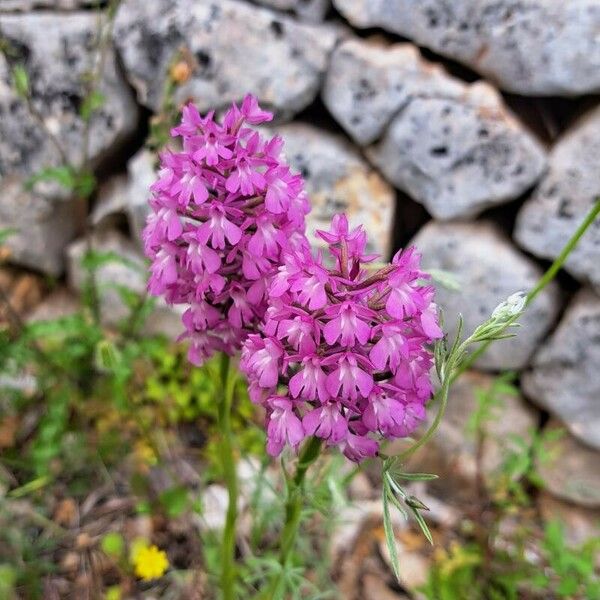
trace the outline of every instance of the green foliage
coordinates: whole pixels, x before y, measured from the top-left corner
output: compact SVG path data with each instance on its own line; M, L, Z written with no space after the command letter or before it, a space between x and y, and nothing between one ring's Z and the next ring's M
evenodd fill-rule
M40 422L37 432L29 451L34 476L39 477L49 470L51 461L60 455L69 421L69 406L70 398L68 390L59 388L55 391L51 390L47 395L47 411Z
M79 170L76 175L73 187L73 191L78 198L89 198L94 192L97 186L97 182L93 173L84 169L85 170Z
M213 373L217 365L218 359L214 359L202 368L196 368L189 364L183 348L174 348L168 353L159 348L151 355L156 368L147 378L144 391L138 401L143 403L150 402L158 404L166 422L172 425L183 422L196 422L202 425L201 429L206 437L204 452L208 464L207 477L219 478L221 474L221 465L218 440L216 433L217 407L218 378ZM264 450L264 434L261 427L256 427L254 407L248 397L246 386L243 380L238 380L235 390L235 402L232 417L232 427L238 449L243 456L261 455Z
M427 540L433 545L433 540L428 526L421 511L429 511L428 507L417 498L407 493L401 484L400 480L411 481L426 481L436 479L437 475L422 473L406 473L402 471L400 463L396 457L384 459L382 470L382 489L384 530L387 548L390 554L392 566L396 578L400 580L400 570L390 508L392 506L398 510L406 519L410 513L415 520Z
M22 65L16 65L13 69L12 76L13 86L18 96L22 98L28 98L30 91L29 77L27 72Z
M119 462L132 451L137 441L145 439L147 432L136 424L136 409L129 401L130 396L143 395L145 380L139 377L140 370L153 371L152 357L169 355L169 344L161 338L132 335L131 329L124 331L106 329L93 319L84 294L84 304L74 314L56 319L25 324L22 330L13 334L7 329L0 329L0 370L17 381L26 373L36 381L32 391L18 387L2 392L3 409L9 414L29 415L29 432L22 442L3 449L0 461L0 475L4 464L11 474L10 488L4 501L0 494L0 563L5 562L17 573L15 587L27 586L26 598L40 598L40 579L56 567L43 557L50 557L57 541L56 526L44 516L44 492L54 485L60 485L73 496L89 492L90 486L97 485L98 467L105 460ZM25 521L43 528L39 531L12 518L12 501L32 503ZM181 510L181 500L172 489L161 498L167 514L173 516ZM113 534L103 541L102 548L110 554L118 534ZM87 268L95 269L104 257L88 257ZM138 296L133 313L145 303ZM49 537L39 535L47 527L54 533Z
M65 189L71 191L75 188L76 174L70 166L64 165L54 167L45 167L35 174L28 178L26 182L26 188L30 190L34 188L35 185L41 182L52 182L56 183Z
M100 546L103 552L109 556L115 558L119 558L124 555L125 547L125 540L121 534L113 531L106 534L102 537Z
M545 559L549 569L545 570L537 570L532 579L533 586L543 591L553 589L559 598L584 598L590 600L598 600L600 596L600 577L596 568L598 556L600 549L600 539L596 538L589 541L576 548L571 548L565 541L565 534L564 527L559 521L552 521L546 524L542 546Z
M484 598L503 600L517 600L524 597L596 600L600 599L600 579L595 565L600 547L600 540L595 539L576 547L569 546L565 538L564 526L557 522L550 522L546 526L540 548L539 565L529 561L522 547L515 547L511 553L496 551L490 556L476 543L452 544L448 552L442 550L438 552L427 583L420 590L428 600L453 600L457 598L468 600L480 600Z
M466 600L479 600L484 597L482 587L477 578L477 570L483 559L477 547L453 545L449 553L443 552L438 554L438 559L430 573L428 583L419 590L430 600L455 600L459 598Z
M452 273L448 271L437 269L428 269L428 273L431 277L431 279L435 284L440 285L445 288L451 291L459 291L461 288L461 284L456 276Z
M84 99L80 107L80 116L84 121L88 121L92 118L93 114L105 104L106 100L105 95L98 90L93 89Z
M17 230L13 228L3 228L1 229L0 230L0 246L4 244L10 237L16 233L17 233Z
M81 171L68 165L62 165L55 167L45 167L27 179L25 186L27 190L32 190L38 183L45 182L52 182L57 184L67 191L74 193L77 197L84 198L90 197L95 190L97 185L95 177L91 172L85 170Z
M288 561L283 567L279 560L279 541L284 522L286 494L274 483L273 470L269 471L270 460L266 455L258 466L254 463L255 474L251 479L251 486L249 513L252 519L248 555L238 566L239 572L237 598L264 598L265 582L279 580L278 588L268 600L310 600L333 599L337 597L331 575L330 551L328 545L334 530L337 526L341 510L350 503L347 496L347 472L344 468L345 460L342 455L323 456L313 470L309 471L304 486L303 527ZM203 539L206 563L209 574L216 583L219 570L218 535L208 536ZM284 472L289 470L283 465Z
M434 434L442 420L447 403L450 386L462 371L469 358L468 352L472 346L479 347L485 343L506 338L508 329L518 326L517 319L522 315L525 305L522 295L514 294L496 308L488 319L477 327L470 336L462 341L463 319L459 315L456 337L450 346L445 337L434 345L434 359L436 372L439 382L439 390L430 404L438 403L438 412L432 423L423 436L406 450L397 456L385 459L382 463L382 469L384 516L384 526L388 550L392 559L393 570L398 578L399 568L392 532L390 506L394 505L405 517L409 512L416 521L426 538L432 543L431 535L421 512L429 509L416 498L409 497L394 476L394 471L401 473L400 478L409 479L410 475L403 472L402 466L410 456L427 443ZM473 428L490 416L496 396L501 390L512 389L509 379L502 379L488 395L479 397L479 407L474 417ZM425 474L425 478L433 477Z
M499 415L504 404L503 396L510 396L514 397L518 396L519 392L514 383L516 376L513 372L507 372L495 378L489 388L475 390L475 396L477 405L476 409L469 417L467 425L467 433L471 436L475 436L484 429L486 423Z
M0 598L8 600L14 596L15 589L14 588L17 578L17 572L11 565L5 564L0 564Z
M145 268L140 266L140 264L127 258L113 251L100 251L92 249L85 253L81 265L88 272L94 272L105 266L113 263L120 264L144 274L146 273ZM137 298L139 298L139 294L131 292Z
M183 486L174 486L164 491L160 496L160 502L164 509L166 515L170 518L176 518L182 514L189 507L189 497L187 488Z
M561 434L560 430L539 431L532 431L528 437L511 436L502 463L481 492L488 495L479 499L482 509L470 535L464 541L451 543L449 550L437 549L436 558L427 583L420 591L430 600L448 600L458 598L469 600L487 598L502 600L517 600L524 597L563 598L586 600L600 598L600 579L595 569L600 540L593 540L578 547L571 547L565 537L564 527L556 521L546 524L540 543L536 544L538 559L531 561L531 541L540 537L540 529L532 515L526 512L532 503L531 493L541 484L535 465L550 458L552 444ZM485 440L488 422L498 417L498 411L502 409L503 397L517 394L512 373L506 373L497 377L489 388L476 390L477 408L469 420L465 434L475 436L481 444ZM517 521L507 534L502 534L502 522L508 518Z
M59 541L46 536L31 536L31 528L42 525L44 518L40 516L40 521L32 523L27 528L21 527L19 517L10 509L10 505L0 497L0 591L9 590L14 595L0 596L2 600L11 600L19 598L43 598L41 580L44 575L53 571L55 567L49 559L50 554L56 547Z
M165 80L162 96L162 102L159 111L150 121L150 129L146 144L147 147L154 151L158 151L163 149L171 139L170 131L175 125L180 115L179 106L175 100L175 96L179 83L173 76L173 67L181 62L189 62L190 58L186 56L184 51L175 53L169 67L169 75Z

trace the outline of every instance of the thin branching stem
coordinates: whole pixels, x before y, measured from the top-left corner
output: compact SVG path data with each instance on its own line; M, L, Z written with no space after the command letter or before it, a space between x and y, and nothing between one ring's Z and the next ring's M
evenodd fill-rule
M59 155L60 160L62 164L72 169L72 166L69 160L66 152L63 148L57 136L49 128L42 114L37 109L34 104L31 94L28 94L25 98L29 113L41 128L48 139L54 147Z
M96 66L92 65L90 78L86 85L85 99L89 99L97 91L104 72L108 50L114 24L114 16L119 0L111 0L107 11L108 17L107 31L103 33L103 23L104 17L102 11L98 10L97 31L97 53L94 60L98 62ZM82 136L82 157L78 171L80 177L86 176L90 170L91 155L90 140L93 115L89 114L84 120L84 128ZM92 315L96 324L101 323L102 313L95 267L88 270L87 281L90 297ZM83 209L83 230L86 252L89 256L93 251L92 228L88 215L89 209L89 194L80 199Z
M564 247L562 251L532 289L527 294L525 302L527 308L541 292L556 276L565 263L567 259L587 230L596 219L600 213L600 199L597 199L592 208ZM459 367L453 377L453 381L469 368L482 356L493 341L494 340L487 340L480 345L476 350L467 357ZM507 328L514 323L516 317L507 324Z
M434 400L440 401L436 417L424 435L411 446L397 457L397 461L402 462L411 456L431 439L442 421L447 406L449 390L452 384L457 378L473 364L500 335L513 325L522 313L518 312L507 320L497 332L495 338L491 338L481 342L477 350L469 355L465 355L467 347L478 341L472 336L466 339L458 348L457 352L451 352L452 358L449 364L443 366L441 381L441 387L438 393L434 396ZM533 288L526 296L525 307L529 305L535 298L556 276L584 234L600 213L600 198L592 208L563 249L559 255Z

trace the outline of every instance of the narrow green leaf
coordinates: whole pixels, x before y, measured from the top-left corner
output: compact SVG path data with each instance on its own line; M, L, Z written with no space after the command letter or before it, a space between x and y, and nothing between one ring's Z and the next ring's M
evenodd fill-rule
M394 574L399 581L400 575L399 562L393 526L390 513L388 497L392 494L388 483L384 479L383 492L383 519L386 544L389 552Z
M401 513L404 519L408 519L408 514L405 508L401 503L399 499L392 493L391 493L388 498L389 502Z
M392 475L388 471L385 476L387 483L390 489L397 494L404 500L406 498L406 494L402 487L395 481Z
M37 491L50 483L53 479L48 475L42 475L17 488L15 488L8 492L8 496L12 498L20 498L26 496L31 493Z
M424 473L395 473L396 477L404 480L413 481L428 481L438 479L438 475L434 474Z
M422 516L419 511L415 508L411 507L412 512L423 533L432 546L434 544L432 536L427 524Z

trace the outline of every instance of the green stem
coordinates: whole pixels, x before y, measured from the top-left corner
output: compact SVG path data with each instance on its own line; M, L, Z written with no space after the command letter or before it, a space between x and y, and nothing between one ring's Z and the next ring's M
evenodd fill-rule
M295 543L301 521L304 495L304 482L307 471L319 455L323 440L313 436L302 448L294 476L287 480L287 497L285 511L285 522L281 537L279 560L281 569L268 588L260 597L269 600L279 597L281 592L280 588L284 577L284 571Z
M568 257L574 249L586 231L600 213L600 199L597 199L592 208L556 259L540 279L534 288L527 294L527 304L533 301L536 296L553 280L566 261Z
M556 276L584 234L600 213L600 199L597 199L592 208L558 256L532 289L527 293L525 306L528 307L539 294ZM494 340L488 340L480 345L475 351L468 356L452 377L452 382L456 380L463 372L469 368L482 356L493 341Z
M405 461L432 438L440 424L444 416L448 400L450 387L455 378L451 374L444 379L442 386L436 396L440 398L440 404L435 419L427 430L425 434L406 450L398 455L398 460L401 462Z
M221 554L222 567L221 576L221 587L223 600L235 600L235 561L237 504L238 494L237 477L231 427L231 413L235 380L235 374L231 367L229 356L223 353L221 359L220 371L222 387L220 400L218 408L218 425L221 437L220 448L224 480L228 493L228 505L222 539Z
M487 349L494 340L490 338L484 342L472 353L463 360L448 366L440 391L435 395L434 400L441 398L440 405L434 421L423 436L397 457L398 461L403 462L412 455L432 438L443 418L447 404L450 387L462 373L472 366L475 362ZM526 297L525 307L529 306L540 292L554 279L581 238L600 213L600 200L597 200L592 208L553 263L528 293ZM508 329L518 318L520 314L516 315L507 321L503 329ZM472 337L461 343L464 350L472 343ZM461 356L462 352L457 353Z

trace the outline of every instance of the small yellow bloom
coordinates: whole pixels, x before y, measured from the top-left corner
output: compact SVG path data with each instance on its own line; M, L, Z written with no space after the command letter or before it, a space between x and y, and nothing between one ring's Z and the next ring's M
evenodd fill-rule
M154 545L137 547L132 554L132 561L134 566L135 574L144 581L149 581L160 578L169 567L169 562L166 553Z

